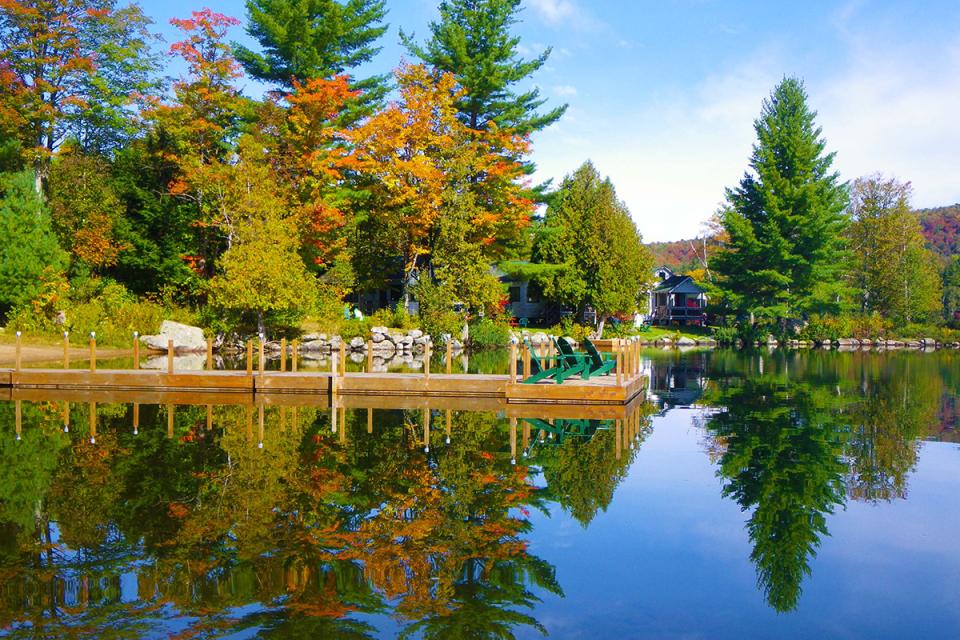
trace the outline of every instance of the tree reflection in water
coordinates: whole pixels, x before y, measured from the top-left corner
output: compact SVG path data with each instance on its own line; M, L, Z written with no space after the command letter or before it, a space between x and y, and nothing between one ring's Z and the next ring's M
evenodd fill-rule
M906 497L907 475L917 462L917 439L934 425L942 393L942 377L937 368L915 360L928 354L802 353L777 351L772 354L720 352L711 355L710 385L701 402L715 409L705 415L705 426L715 441L710 448L719 454L718 474L725 480L723 494L736 500L743 510L753 510L747 525L758 582L772 607L781 612L794 610L799 602L804 578L811 573L810 563L827 532L827 516L844 505L847 497L871 502Z
M539 599L533 592L563 594L552 566L526 550L530 508L545 509L545 491L534 483L529 466L511 463L506 421L491 414L462 412L378 411L370 422L366 411L349 411L342 422L314 409L265 408L261 430L258 408L215 407L211 431L206 428L208 408L139 406L139 436L131 433L131 406L70 405L72 433L62 432L62 402L26 406L28 428L22 442L1 438L0 517L4 531L0 622L16 636L84 634L114 628L125 634L164 631L193 636L253 628L266 636L367 638L377 635L366 614L392 614L408 636L510 638L518 625L543 629L530 613ZM89 442L90 410L97 412L97 444ZM426 453L426 421L435 423ZM453 438L446 444L445 419Z

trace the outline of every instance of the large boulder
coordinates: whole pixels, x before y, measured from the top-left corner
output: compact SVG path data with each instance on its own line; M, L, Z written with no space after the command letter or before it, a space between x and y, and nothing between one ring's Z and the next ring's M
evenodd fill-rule
M676 344L679 346L695 346L697 343L697 341L686 336L682 336L677 340Z
M362 350L365 346L365 342L363 338L358 336L351 339L349 343L350 350Z
M147 348L157 351L167 351L169 340L173 340L174 351L183 353L196 352L206 352L206 341L202 329L188 325L171 321L162 321L159 334L155 335L142 336L141 341Z

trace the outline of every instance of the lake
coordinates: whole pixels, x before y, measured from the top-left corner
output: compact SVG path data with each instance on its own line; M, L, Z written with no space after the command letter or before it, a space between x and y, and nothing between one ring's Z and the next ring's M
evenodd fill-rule
M535 414L513 421L499 414L445 409L331 409L311 406L191 406L97 403L55 396L0 403L0 637L357 638L948 638L960 637L960 363L955 353L794 351L647 351L643 357L651 391L632 420L550 419Z

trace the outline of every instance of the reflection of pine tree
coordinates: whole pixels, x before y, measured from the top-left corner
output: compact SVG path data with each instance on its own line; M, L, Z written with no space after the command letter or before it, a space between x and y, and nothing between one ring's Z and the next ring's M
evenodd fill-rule
M804 577L810 573L809 561L816 553L822 535L828 535L825 516L844 501L843 474L845 470L842 460L843 440L836 416L836 402L826 390L814 389L809 386L766 378L724 384L717 392L715 402L727 409L710 417L707 426L713 434L725 440L726 449L720 461L719 474L727 480L723 494L736 500L744 510L754 508L746 528L754 548L750 558L756 566L758 581L772 607L779 611L790 611L797 606Z

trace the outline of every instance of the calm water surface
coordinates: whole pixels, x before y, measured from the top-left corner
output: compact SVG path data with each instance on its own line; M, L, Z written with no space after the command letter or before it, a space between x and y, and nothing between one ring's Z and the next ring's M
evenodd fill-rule
M0 404L0 635L10 637L387 638L960 638L960 359L954 354L648 352L645 364L652 382L649 400L625 423L583 419L549 420L533 415L512 424L504 415L452 409L356 409L334 412L324 408L91 404L87 398L40 397Z

